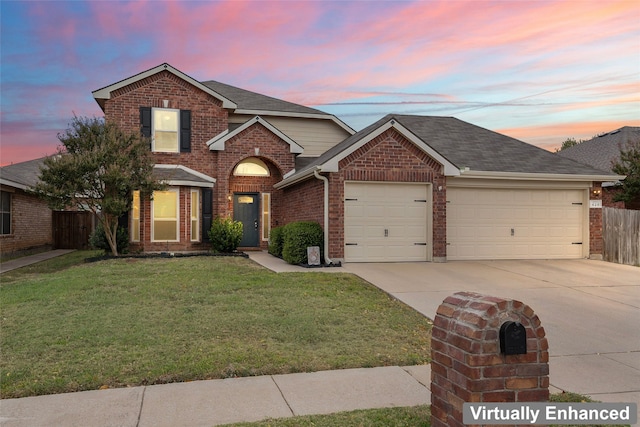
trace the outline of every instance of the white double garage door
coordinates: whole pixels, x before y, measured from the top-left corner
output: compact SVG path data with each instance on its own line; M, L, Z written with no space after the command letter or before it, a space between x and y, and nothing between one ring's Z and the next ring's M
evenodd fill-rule
M480 188L450 187L447 191L446 217L447 260L534 259L582 258L588 255L588 189ZM432 242L433 216L432 193L432 186L428 184L346 182L345 187L345 262L376 262L431 261L433 250Z

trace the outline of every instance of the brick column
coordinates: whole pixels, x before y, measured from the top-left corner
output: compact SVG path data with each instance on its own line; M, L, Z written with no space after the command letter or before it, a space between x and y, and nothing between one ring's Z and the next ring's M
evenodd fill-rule
M549 399L548 343L540 321L531 308L521 302L468 292L460 292L446 298L438 308L432 331L431 352L432 357L431 400L432 427L462 427L462 408L464 402L543 402ZM505 355L500 352L499 331L502 324L507 321L517 321L525 327L527 340L527 354Z
M589 208L589 259L603 260L603 220L602 207L597 208ZM589 200L602 200L602 188L600 182L594 182L589 192Z

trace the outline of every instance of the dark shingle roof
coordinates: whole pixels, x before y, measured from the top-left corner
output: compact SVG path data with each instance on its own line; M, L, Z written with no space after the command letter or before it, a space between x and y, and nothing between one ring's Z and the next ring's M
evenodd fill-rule
M620 151L620 146L624 147L629 141L640 141L640 127L625 126L621 128L580 143L572 147L559 151L558 155L596 168L605 171L611 172L612 166L612 162L619 159Z
M501 172L594 175L603 175L603 171L557 156L550 152L518 140L451 117L441 117L391 114L384 117L333 147L294 175L301 174L315 166L323 164L355 144L380 127L391 120L395 120L459 169L469 168L474 171Z
M532 173L569 174L602 174L602 171L565 159L560 159L551 152L499 133L494 132L452 117L437 117L403 116L397 115L396 119L419 138L461 169L466 167L478 171Z
M44 164L45 157L36 159L10 165L5 166L0 168L0 177L3 181L5 180L27 187L33 187L38 183L40 174L40 169Z
M202 84L237 104L239 110L254 110L278 112L295 113L310 114L327 116L325 112L301 105L278 99L222 83L213 80L201 82Z

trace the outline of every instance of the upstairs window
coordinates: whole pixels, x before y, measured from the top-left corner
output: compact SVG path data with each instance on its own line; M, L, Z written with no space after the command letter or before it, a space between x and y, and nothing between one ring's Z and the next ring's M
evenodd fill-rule
M151 148L153 152L178 153L185 153L191 151L191 111L163 108L140 107L140 122L142 135L151 139Z
M179 110L155 108L153 110L153 125L152 148L153 152L168 152L175 153L179 152Z

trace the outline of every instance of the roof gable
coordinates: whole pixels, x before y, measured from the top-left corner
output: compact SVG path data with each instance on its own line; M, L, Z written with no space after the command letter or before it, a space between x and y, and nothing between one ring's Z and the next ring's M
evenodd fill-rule
M163 71L167 71L186 81L196 87L202 90L220 101L223 108L235 109L237 106L234 102L208 87L166 63L164 63L155 67L118 82L92 92L93 96L103 109L104 107L104 101L111 98L111 92L121 88L135 83L148 77Z
M299 154L303 152L303 147L298 144L266 120L256 115L255 117L231 131L227 130L216 136L207 142L210 150L221 151L225 149L225 143L234 137L255 124L260 123L271 132L287 143L290 147L290 153Z

